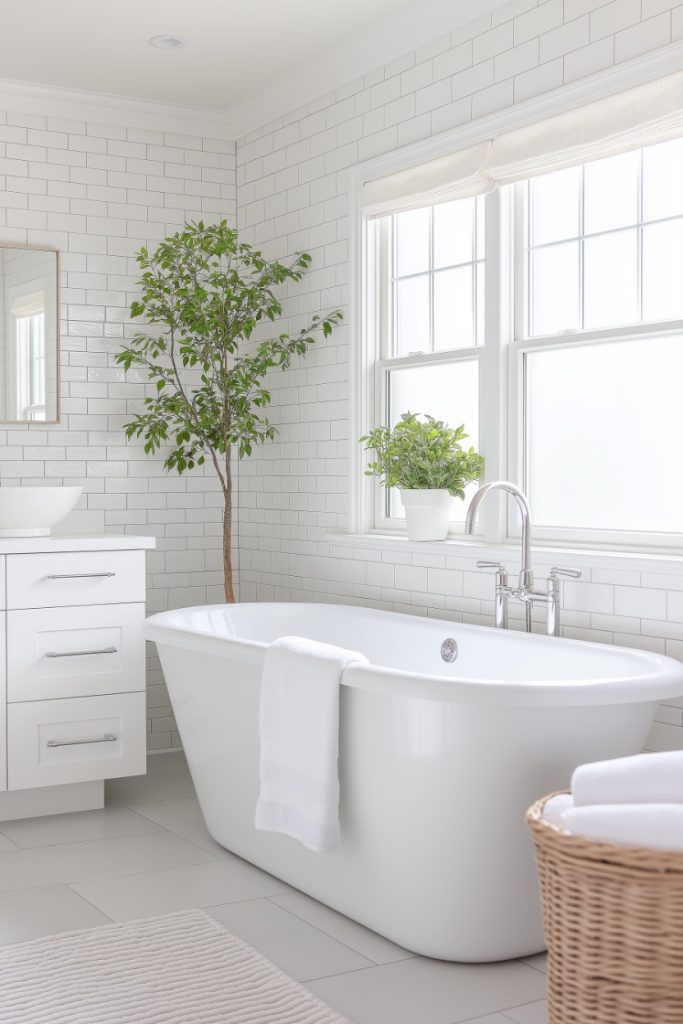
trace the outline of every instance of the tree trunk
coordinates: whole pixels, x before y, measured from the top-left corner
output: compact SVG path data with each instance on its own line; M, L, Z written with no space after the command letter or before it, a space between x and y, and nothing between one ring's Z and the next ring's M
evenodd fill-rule
M235 597L233 587L233 575L231 541L232 541L232 518L231 497L231 493L226 493L223 517L223 557L225 598L227 603L235 603Z

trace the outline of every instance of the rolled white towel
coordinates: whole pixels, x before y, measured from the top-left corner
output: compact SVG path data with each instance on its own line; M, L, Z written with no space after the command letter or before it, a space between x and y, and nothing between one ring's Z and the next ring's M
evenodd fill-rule
M683 750L643 754L582 765L575 770L570 783L575 806L618 804L665 803L683 804Z
M663 851L683 851L683 804L622 804L609 806L588 806L569 808L561 814L561 823L567 831L584 837L621 845L643 847Z
M562 815L564 811L574 806L574 802L571 794L563 793L553 797L544 804L542 817L544 821L555 826L564 827L562 820Z

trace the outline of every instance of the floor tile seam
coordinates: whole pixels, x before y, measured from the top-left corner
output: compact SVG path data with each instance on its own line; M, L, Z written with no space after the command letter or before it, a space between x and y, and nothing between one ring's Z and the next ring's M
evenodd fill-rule
M76 890L73 884L68 883L64 883L71 892L86 903L96 911L106 917L109 922L116 923L114 918L113 918L103 910L95 904L86 896Z
M162 831L171 831L158 824L155 829L148 829L142 832L124 832L109 836L98 836L85 839L65 839L60 841L30 845L19 846L15 844L16 849L24 851L40 849L50 849L60 847L66 845L73 845L82 843L113 840L117 839L132 838L138 836L155 834ZM1 852L13 853L15 850L6 850ZM147 822L152 820L141 815Z
M307 919L294 911L282 906L274 901L272 897L280 894L274 894L271 896L266 897L273 905L284 911L328 937L333 939L340 944L363 958L368 960L371 965L382 966L385 964L403 962L401 961L416 958L417 954L410 953L408 957L402 957L396 960L378 962L366 954L362 953L354 947L345 942L326 930L322 927L314 924ZM365 926L359 924L360 928ZM385 938L381 935L380 938ZM334 908L327 908L331 910ZM392 941L387 939L386 941ZM294 891L299 892L299 890ZM326 904L321 905L326 906Z
M281 911L294 918L320 934L330 939L345 949L366 961L368 966L380 966L372 959L318 926L313 924L305 919L274 902L270 896L264 897L257 897L251 900L229 901L222 905L231 906L240 903L256 902L263 899ZM318 977L307 979L310 981L321 979ZM335 974L349 973L343 971ZM283 894L272 894L273 896Z

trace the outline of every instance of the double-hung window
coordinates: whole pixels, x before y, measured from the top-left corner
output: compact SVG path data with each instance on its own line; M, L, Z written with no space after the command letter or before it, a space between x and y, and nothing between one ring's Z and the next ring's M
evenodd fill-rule
M516 186L516 364L519 384L510 431L517 440L516 470L529 495L537 525L549 537L667 544L683 531L683 138L537 177Z
M464 422L470 441L487 458L487 479L510 478L529 494L537 539L561 543L610 543L636 547L669 546L683 539L683 127L680 136L577 162L504 181L490 180L480 194L422 204L410 197L405 207L366 217L363 248L366 421L360 426L393 425L406 412L429 414L456 426ZM364 527L382 531L402 529L403 512L398 496L367 480ZM516 533L514 514L509 525L493 512L486 531L490 541ZM461 532L467 501L453 500L451 532Z
M375 364L375 407L382 422L394 425L404 412L425 412L452 424L456 409L469 430L468 444L479 444L479 366L485 331L484 274L485 244L485 198L480 195L391 215L370 221L368 235L369 270L375 310L374 327L378 358ZM403 514L396 491L376 490L375 497L376 524L386 527L398 524ZM452 500L452 518L454 525L465 518L461 500Z

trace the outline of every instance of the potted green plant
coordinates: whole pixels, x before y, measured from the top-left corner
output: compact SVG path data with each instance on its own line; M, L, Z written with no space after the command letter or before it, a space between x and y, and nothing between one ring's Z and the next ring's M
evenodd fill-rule
M340 310L324 316L312 315L304 327L292 334L274 328L274 337L262 340L269 323L280 319L283 311L280 297L291 283L299 282L311 264L311 256L300 252L286 262L268 261L259 250L241 241L224 220L218 224L188 223L182 230L162 241L152 254L142 248L136 258L141 270L140 295L131 305L131 318L143 317L148 327L127 340L115 360L127 370L139 367L154 391L144 399L144 409L123 427L128 439L142 438L146 455L163 451L165 468L181 474L207 463L214 469L223 496L223 563L226 602L234 601L231 543L232 537L233 458L251 455L253 448L273 438L277 431L262 411L272 401L266 378L271 372L288 369L295 356L302 356L320 335L327 337L342 318Z
M448 532L449 512L452 495L464 499L466 484L481 477L485 459L472 448L466 449L459 443L468 436L463 425L453 428L429 415L404 413L394 428L378 426L359 439L375 457L367 466L366 475L380 476L386 488L398 487L405 512L408 539L418 541L445 540Z

